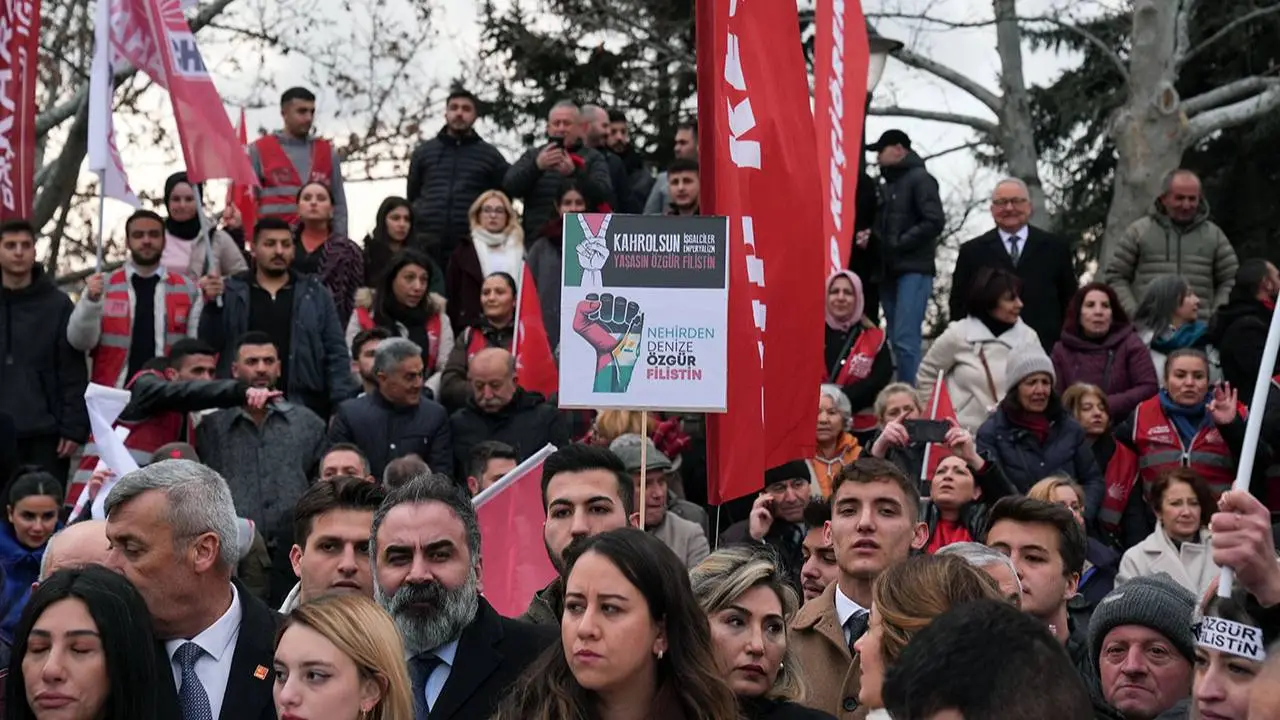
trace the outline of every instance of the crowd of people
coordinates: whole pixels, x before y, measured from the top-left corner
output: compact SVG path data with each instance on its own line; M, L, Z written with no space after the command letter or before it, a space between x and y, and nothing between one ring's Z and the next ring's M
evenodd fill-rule
M464 90L449 95L442 130L412 152L405 197L387 197L362 242L351 239L339 156L313 129L315 95L296 87L281 97L282 130L255 140L249 153L262 185L252 226L233 205L210 223L185 173L167 179L161 212L138 210L125 223L127 258L119 268L89 275L74 303L35 260L36 229L18 220L0 225L0 463L7 514L0 526L0 650L6 718L578 719L1050 718L1251 720L1280 714L1280 570L1270 509L1280 507L1280 393L1249 409L1280 284L1278 269L1262 258L1237 260L1188 169L1170 173L1150 213L1130 227L1098 280L1081 286L1070 242L1032 224L1029 188L1010 177L991 190L992 231L963 244L951 281L950 322L932 342L921 335L944 220L937 185L905 132L889 131L870 147L879 157L878 201L861 206L851 265L825 280L824 384L817 388L813 453L765 470L752 496L709 508L704 417L681 412L573 411L522 385L513 345L523 278L535 283L551 347L559 340L562 216L579 212L698 214L697 124L681 124L673 140L677 157L657 176L632 146L624 114L564 100L549 107L545 137L512 163L474 131L479 102ZM548 444L557 448L542 464L543 541L556 575L517 618L500 616L483 593L508 578L485 575L484 553L513 539L482 536L472 499ZM114 473L90 433L84 392L90 382L128 392L117 425L138 471ZM1232 491L1249 411L1265 414L1248 493ZM1217 596L1224 568L1236 573L1230 596Z

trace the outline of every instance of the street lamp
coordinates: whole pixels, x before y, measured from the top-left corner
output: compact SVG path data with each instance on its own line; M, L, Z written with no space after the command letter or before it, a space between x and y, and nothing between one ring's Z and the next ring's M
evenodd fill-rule
M869 51L868 76L867 88L869 93L873 92L882 77L889 56L904 46L903 42L881 36L870 22L866 22Z

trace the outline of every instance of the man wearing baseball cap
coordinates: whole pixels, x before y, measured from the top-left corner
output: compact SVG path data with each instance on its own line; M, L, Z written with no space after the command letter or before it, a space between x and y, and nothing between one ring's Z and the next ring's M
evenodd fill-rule
M1193 678L1196 640L1192 627L1196 598L1164 572L1131 580L1116 588L1099 603L1090 622L1089 633L1090 649L1096 664L1104 699L1127 720L1162 720L1187 717Z
M936 273L935 254L945 219L937 181L925 168L924 160L912 150L911 140L905 132L891 128L867 149L877 153L881 184L880 203L873 231L879 240L885 273L880 289L899 380L914 385L921 356L922 326Z
M673 462L658 449L651 439L635 434L623 434L610 444L609 449L621 459L633 481L637 508L642 493L640 468L645 467L643 528L667 545L690 569L710 554L708 539L701 525L669 511L668 475L673 469ZM641 449L646 443L645 458L641 461Z

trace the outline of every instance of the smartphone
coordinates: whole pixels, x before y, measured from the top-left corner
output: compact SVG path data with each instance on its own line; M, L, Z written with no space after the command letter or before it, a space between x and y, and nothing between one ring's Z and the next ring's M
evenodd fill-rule
M563 149L564 147L564 137L549 137L549 144L558 148Z
M909 441L928 443L945 443L947 434L952 426L949 422L936 420L914 419L909 419L902 422L908 433Z

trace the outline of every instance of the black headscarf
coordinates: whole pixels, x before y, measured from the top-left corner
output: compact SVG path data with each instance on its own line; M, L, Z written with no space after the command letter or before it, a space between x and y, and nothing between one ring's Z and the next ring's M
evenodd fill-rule
M170 199L175 188L180 184L192 185L199 195L204 188L200 185L193 185L189 180L187 174L184 170L173 174L166 179L164 187L164 200L167 216L165 223L167 232L177 238L188 240L194 240L200 233L200 223L199 212L187 221L177 221L172 218L172 213L170 209Z

